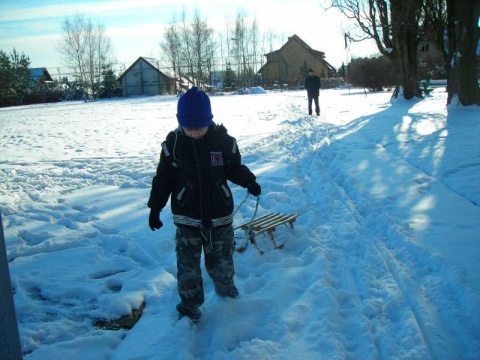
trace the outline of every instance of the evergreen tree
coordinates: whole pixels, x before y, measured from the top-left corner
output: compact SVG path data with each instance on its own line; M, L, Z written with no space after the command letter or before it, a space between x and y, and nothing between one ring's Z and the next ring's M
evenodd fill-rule
M60 86L62 87L63 91L63 99L66 100L79 100L83 99L83 90L81 84L77 81L70 81L67 77L63 77L61 81L60 82Z
M122 87L115 74L111 66L109 65L104 67L103 76L101 83L99 97L102 98L120 97L123 95L123 91Z
M0 106L3 107L23 104L24 97L30 90L31 81L32 81L29 68L30 66L30 58L24 54L19 54L14 47L10 55L0 49Z
M230 63L227 63L227 67L223 78L223 87L231 87L235 86L236 78L235 72L232 70L231 65Z
M12 105L15 97L15 94L12 89L11 85L12 81L11 77L12 73L11 72L11 64L9 56L2 50L0 50L0 106L3 107Z

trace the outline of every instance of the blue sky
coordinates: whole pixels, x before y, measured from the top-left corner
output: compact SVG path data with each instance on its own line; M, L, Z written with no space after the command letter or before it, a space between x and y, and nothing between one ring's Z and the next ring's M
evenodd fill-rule
M225 32L227 22L232 25L240 8L249 16L256 17L261 32L270 30L279 35L280 45L287 40L288 36L297 35L315 49L326 53L326 60L337 68L351 56L365 56L375 52L374 45L366 43L352 45L348 52L344 48L343 38L341 32L347 20L334 10L323 11L318 0L208 0L201 1L189 0L99 0L66 1L48 0L0 0L0 48L8 53L14 48L30 57L32 67L60 68L64 65L61 56L56 49L62 36L61 24L66 17L81 14L95 22L103 24L112 42L117 61L128 66L140 56L160 57L160 49L158 44L162 41L164 28L170 23L175 16L179 18L184 8L187 16L187 21L191 20L194 10L198 9L201 17L218 32Z

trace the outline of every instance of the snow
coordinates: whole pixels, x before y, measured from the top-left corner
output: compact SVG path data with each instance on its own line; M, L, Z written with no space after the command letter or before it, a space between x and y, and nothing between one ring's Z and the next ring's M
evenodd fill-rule
M0 109L0 202L21 341L25 359L286 359L480 359L480 207L480 124L479 107L446 106L445 89L436 89L423 101L390 101L390 93L369 93L352 89L321 91L321 117L306 117L307 98L304 91L272 92L211 97L214 120L225 125L237 139L244 163L257 175L262 188L257 217L269 212L300 213L293 230L282 226L275 230L275 240L285 246L275 251L267 235L256 236L264 256L252 246L235 255L236 284L242 295L237 300L216 297L212 283L203 269L206 296L201 323L192 327L185 318L178 322L175 307L178 301L173 226L169 207L162 211L163 229L153 232L149 229L147 201L162 142L168 132L176 127L176 96L139 97L90 103L71 102ZM117 319L146 302L142 317L131 330L103 330L93 326L94 321ZM235 225L250 220L255 210L255 199L249 196L235 215ZM246 190L232 185L237 208L246 197ZM245 243L243 231L236 230L237 243Z

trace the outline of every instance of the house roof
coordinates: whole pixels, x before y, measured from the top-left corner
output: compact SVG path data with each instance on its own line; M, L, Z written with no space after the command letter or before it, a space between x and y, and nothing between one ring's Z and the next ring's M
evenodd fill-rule
M167 73L164 71L163 72L159 70L158 65L161 62L157 59L148 57L144 57L140 56L128 69L127 68L119 78L120 81L138 62L143 61L148 65L158 72L164 76L169 78L173 78L174 77L169 74L165 74Z
M44 67L40 68L32 68L28 70L30 70L31 78L38 82L38 81L42 80L43 81L53 81L53 79L46 68Z

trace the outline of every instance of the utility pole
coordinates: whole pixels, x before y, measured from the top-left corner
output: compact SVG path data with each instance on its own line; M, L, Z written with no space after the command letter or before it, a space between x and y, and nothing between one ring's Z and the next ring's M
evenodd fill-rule
M0 210L0 359L5 360L21 360L22 356L16 316L11 285L6 249L5 239L3 230L2 215Z

